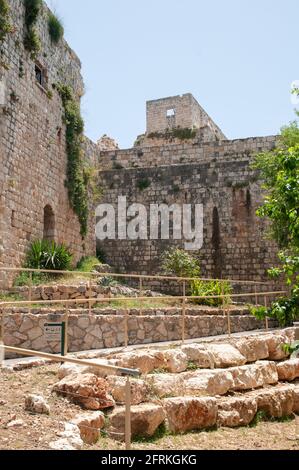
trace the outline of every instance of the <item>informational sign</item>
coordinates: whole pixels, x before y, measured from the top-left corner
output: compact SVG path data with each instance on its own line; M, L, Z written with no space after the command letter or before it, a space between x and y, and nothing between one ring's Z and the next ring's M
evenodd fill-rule
M50 342L59 342L62 340L63 330L63 323L45 323L44 328L44 332L46 340Z

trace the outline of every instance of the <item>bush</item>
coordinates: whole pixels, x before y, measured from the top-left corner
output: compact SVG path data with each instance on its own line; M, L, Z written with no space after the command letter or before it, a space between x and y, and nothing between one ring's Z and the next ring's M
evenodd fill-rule
M251 312L256 318L260 320L264 320L267 318L271 318L277 320L281 327L292 326L293 322L299 318L299 285L293 288L290 298L283 297L272 303L271 307L267 308L263 307L256 308L252 308Z
M64 29L62 24L58 17L52 13L50 13L48 19L48 28L50 37L52 42L56 44L61 40L64 34Z
M83 257L79 262L77 265L77 270L81 272L84 272L89 273L93 271L95 267L101 265L102 263L95 257Z
M69 269L71 264L72 256L70 252L66 246L62 244L60 245L54 242L50 242L45 240L38 240L32 244L27 255L26 262L26 267L32 269L52 270L56 270L61 271Z
M177 277L185 277L189 278L198 277L200 274L200 268L198 260L193 257L185 251L177 248L173 248L163 254L162 261L162 269L165 275L174 275Z
M225 301L226 305L231 303L231 297L232 289L231 284L227 281L203 281L197 280L192 282L191 289L191 295L196 297L199 296L219 296L223 294L226 296ZM214 306L218 307L223 304L223 298L212 298L210 299L194 299L193 302L202 305Z

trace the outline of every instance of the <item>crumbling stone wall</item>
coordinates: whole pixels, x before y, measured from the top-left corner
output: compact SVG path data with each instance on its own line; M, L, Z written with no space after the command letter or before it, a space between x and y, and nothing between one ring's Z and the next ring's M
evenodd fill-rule
M99 183L104 189L102 202L114 204L117 214L117 200L119 196L126 196L128 205L137 202L145 205L149 212L149 204L204 204L204 243L202 249L194 253L199 258L203 276L250 280L269 280L266 274L267 269L277 262L275 244L266 238L267 224L256 216L256 210L263 201L263 193L257 173L250 167L254 153L274 148L276 137L265 137L196 145L190 144L144 148L138 153L136 149L125 151L101 153L101 160L105 169L99 174ZM98 244L106 255L107 262L122 272L136 272L146 274L152 274L160 272L161 254L170 247L176 245L183 247L184 241L160 240L106 240ZM146 181L146 186L140 183Z
M34 61L22 45L25 31L24 14L24 5L22 0L9 0L12 23L16 32L8 35L1 47L0 81L4 90L4 100L0 105L0 219L0 266L4 265L18 267L22 264L26 250L32 241L43 237L44 225L44 208L48 205L52 209L55 221L54 237L57 242L63 242L70 247L75 256L75 261L85 254L95 253L94 222L91 215L89 235L84 241L80 235L80 227L78 218L70 207L67 188L65 187L67 160L65 145L65 125L63 121L63 111L61 99L57 91L52 88L52 84L62 82L72 87L76 98L79 102L84 90L80 61L64 40L60 41L58 45L52 44L48 31L48 9L44 3L37 25L37 30L41 39L42 49ZM45 87L40 86L36 78L35 67L37 63L43 70L47 81ZM86 138L87 156L91 158L96 147ZM4 275L0 271L0 282Z

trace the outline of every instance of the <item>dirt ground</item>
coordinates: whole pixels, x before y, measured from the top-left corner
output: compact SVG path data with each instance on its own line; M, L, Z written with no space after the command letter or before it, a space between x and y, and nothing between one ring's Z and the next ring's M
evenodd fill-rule
M24 371L11 373L0 371L0 450L44 450L49 449L49 442L59 438L59 434L64 428L63 424L69 421L82 411L80 407L70 403L67 399L61 398L51 393L52 386L57 380L57 374L58 364ZM299 435L299 425L294 419L283 422L260 422L258 426L234 429L223 428L214 431L190 433L182 436L165 436L149 442L136 442L132 444L133 449L150 450L299 450L299 440L296 440L296 434ZM30 393L42 394L49 402L51 409L50 416L33 415L25 411L24 406L25 396ZM115 442L104 435L96 445L92 447L86 446L86 449L99 450L119 450L124 449L123 444ZM6 428L12 420L22 420L22 426L15 428Z

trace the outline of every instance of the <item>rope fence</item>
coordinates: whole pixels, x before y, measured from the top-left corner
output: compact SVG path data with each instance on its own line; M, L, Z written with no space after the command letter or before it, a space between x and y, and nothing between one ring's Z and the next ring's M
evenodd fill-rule
M81 305L86 305L90 316L93 308L97 305L108 305L111 303L123 303L124 305L133 301L140 302L139 315L142 316L142 305L144 302L153 303L158 301L162 303L177 302L181 305L181 340L183 345L186 340L186 329L187 307L197 301L202 301L209 302L218 300L221 306L222 316L227 318L227 333L230 339L232 333L231 314L229 302L233 300L247 299L254 300L257 307L258 301L261 297L265 306L268 305L270 297L287 294L287 291L281 291L265 290L269 283L258 281L196 278L161 276L153 276L130 274L108 273L69 271L64 271L42 270L23 268L15 268L3 267L0 271L9 272L26 272L30 274L30 280L28 288L28 300L24 300L0 301L1 318L0 333L0 340L4 341L4 323L6 314L5 309L12 307L29 307L29 314L32 307L41 307L45 306L49 307L61 306L64 311L64 335L63 342L64 350L63 352L66 356L68 352L68 335L69 307ZM139 280L139 296L135 297L91 297L92 289L92 284L90 278L87 285L88 298L61 299L59 300L32 300L32 275L35 273L66 274L70 275L79 274L98 277L133 278ZM183 295L171 296L167 295L156 297L143 296L144 279L157 280L169 280L177 282L182 287ZM187 295L187 283L194 281L210 282L213 281L221 283L221 295ZM224 284L228 282L254 287L254 292L244 293L225 293ZM125 308L124 319L124 347L127 348L129 344L129 323L130 313L127 307ZM269 331L269 321L266 317L265 324L265 330Z

